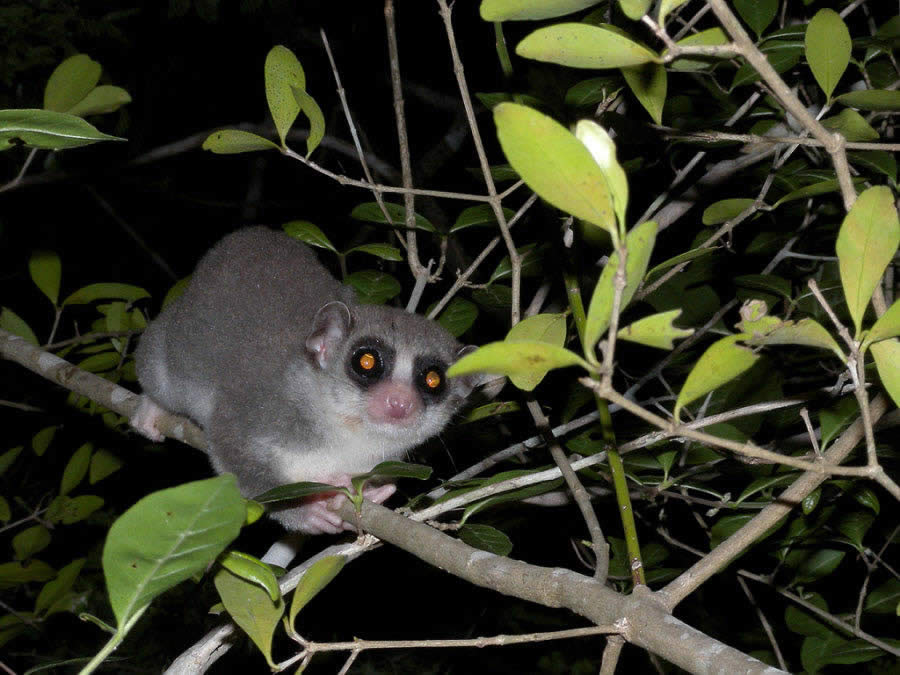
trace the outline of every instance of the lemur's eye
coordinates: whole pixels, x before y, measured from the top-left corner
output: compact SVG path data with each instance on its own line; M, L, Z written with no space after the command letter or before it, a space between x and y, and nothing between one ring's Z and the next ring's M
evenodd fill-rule
M436 366L427 367L422 370L418 379L419 388L426 393L433 394L439 394L445 389L445 382L443 372L443 368Z
M370 383L378 380L384 374L384 365L382 357L378 350L366 347L362 347L353 352L351 359L351 370L360 380L366 383Z

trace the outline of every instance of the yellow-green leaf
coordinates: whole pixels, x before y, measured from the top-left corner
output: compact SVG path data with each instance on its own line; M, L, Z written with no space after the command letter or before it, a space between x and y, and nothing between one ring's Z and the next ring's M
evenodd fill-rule
M717 46L728 44L729 38L720 27L714 27L688 36L677 42L678 47ZM713 56L691 55L677 58L669 64L670 70L687 72L703 70L708 68L726 56ZM665 58L668 49L662 54Z
M451 377L480 372L511 376L545 374L548 370L578 365L590 371L590 365L576 354L564 348L540 342L516 342L512 343L503 341L490 343L465 356L450 367L446 374Z
M31 344L38 346L39 342L35 334L27 323L18 315L10 309L3 306L0 310L0 328L20 337L24 339Z
M900 335L900 300L896 300L881 317L876 322L869 331L864 340L864 348L870 344L892 337Z
M677 328L673 323L682 312L681 308L651 315L635 322L621 329L617 334L620 339L662 349L674 349L674 340L687 337L693 334L694 330Z
M623 67L621 71L626 82L634 95L649 114L656 124L662 124L662 113L665 102L667 90L667 76L665 68L659 63L647 63L642 65L630 67Z
M845 218L838 234L836 249L838 255L841 280L848 307L856 329L856 337L860 333L863 316L875 287L897 250L900 243L900 225L891 190L885 186L875 186L861 194Z
M618 0L618 3L624 15L635 22L647 13L651 5L651 0Z
M308 119L310 123L310 130L307 139L307 159L323 139L325 131L325 123L324 116L318 104L305 90L292 86L291 90L301 110Z
M575 136L585 145L600 168L606 180L613 202L620 227L624 228L626 224L625 216L628 203L628 184L626 175L616 157L616 145L605 129L591 120L580 120L576 125Z
M213 133L203 142L202 149L210 151L216 154L232 154L273 149L278 149L277 145L271 141L255 134L241 130L233 129L224 129Z
M277 45L268 52L265 64L265 86L268 105L280 139L283 147L287 135L301 108L292 91L292 86L305 91L305 75L301 65L292 51L282 45Z
M756 201L750 198L731 198L715 202L705 209L702 215L702 221L704 225L712 225L724 223L736 217Z
M104 449L100 449L92 455L89 470L89 483L93 485L119 470L123 465L123 461L109 451Z
M819 10L808 24L805 36L805 48L807 61L819 86L829 99L849 63L852 45L848 28L838 13L828 7Z
M480 13L483 20L492 22L522 20L537 20L561 16L578 11L598 3L600 0L482 0L480 7Z
M51 302L56 307L59 294L61 275L61 263L58 255L52 251L34 251L29 261L29 272L34 283Z
M531 189L554 206L604 229L613 230L615 222L612 198L602 171L585 146L568 130L550 117L528 107L513 103L502 103L493 110L499 141L509 162Z
M872 344L870 350L873 356L882 384L896 405L900 407L900 340L894 338Z
M102 69L100 64L85 54L76 54L62 61L52 73L45 88L43 106L45 110L60 112L67 112L84 98L89 92L95 88L100 77Z
M12 545L14 553L14 559L19 561L29 559L47 547L51 541L51 535L48 529L43 525L34 525L16 534L12 539Z
M748 348L735 343L739 340L746 339L748 335L740 334L722 338L711 345L698 360L689 374L678 396L674 411L675 420L680 422L680 412L683 407L735 378L750 368L760 358Z
M793 320L783 321L775 317L766 317L758 321L742 321L739 326L742 331L753 336L747 343L754 345L780 345L791 344L819 348L831 351L842 361L846 361L846 357L836 341L821 324L810 318L805 318L795 322Z
M576 23L559 23L536 30L524 38L516 47L516 52L519 56L570 67L594 69L619 68L638 65L650 62L660 62L659 56L649 49L610 27Z
M566 314L539 314L527 318L521 321L510 330L505 339L506 342L542 342L560 347L564 346L566 335ZM534 389L546 375L546 371L530 373L523 375L510 375L510 381L517 387L528 392Z
M101 132L92 125L76 115L54 111L34 109L0 110L0 152L19 141L28 147L56 150L78 147L102 141L123 141L127 139L109 135Z
M281 598L281 594L277 579L271 568L265 563L254 556L239 551L231 550L220 557L219 561L223 568L235 575L258 586L267 592L271 601L276 604Z
M60 495L66 495L74 489L82 480L88 472L93 445L89 442L79 447L73 454L66 466L63 473L60 486Z
M868 122L864 117L854 110L849 108L845 108L838 114L822 120L822 125L828 129L839 132L844 136L846 140L852 142L875 141L880 138L879 134Z
M110 113L118 110L121 106L131 102L131 98L127 91L120 87L109 85L101 85L90 91L82 100L66 111L70 114L85 117L90 115Z
M588 310L585 327L584 348L586 354L593 354L597 343L609 326L613 309L615 276L619 265L619 256L615 252L609 259L595 287ZM626 237L627 252L625 266L626 281L620 301L620 311L624 310L632 298L644 276L655 242L657 223L648 221L632 229Z
M285 223L282 227L286 234L309 245L329 250L335 253L338 252L329 239L319 227L309 221L303 220L294 220Z
M294 592L289 613L289 621L292 628L294 628L294 622L297 615L309 602L335 578L344 567L347 559L342 556L326 556L312 564L300 579Z
M224 569L215 574L214 584L227 611L238 626L244 630L261 651L270 667L274 667L271 652L273 635L285 610L284 600L280 596L277 602L273 602L266 591L256 584L245 580Z
M661 0L659 8L659 13L658 23L664 26L668 13L688 0Z
M131 302L151 296L145 289L129 284L110 282L112 283L97 283L88 285L74 292L63 301L62 305L85 304L102 299L119 299Z
M844 105L864 110L882 112L895 112L900 111L900 91L894 90L862 90L845 93L835 98L836 101Z

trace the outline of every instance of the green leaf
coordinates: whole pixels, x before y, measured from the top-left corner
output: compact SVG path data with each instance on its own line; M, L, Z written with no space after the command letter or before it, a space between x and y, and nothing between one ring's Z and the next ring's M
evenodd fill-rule
M819 421L821 428L821 439L820 443L822 450L828 447L833 439L835 438L859 416L859 407L854 397L848 395L829 408L823 408L819 413Z
M289 613L290 626L294 628L296 616L315 596L336 578L346 563L346 558L342 556L325 556L311 565L300 579L294 592Z
M102 69L101 65L85 54L76 54L61 62L55 69L49 78L44 93L43 108L48 111L67 112L78 103L94 89L99 81Z
M103 506L104 501L101 497L94 495L81 495L74 498L66 496L58 496L49 504L45 518L52 523L60 523L66 525L82 521Z
M732 380L747 370L758 360L759 356L747 348L735 343L749 336L742 334L723 337L711 345L695 364L687 378L678 396L674 411L676 421L680 420L681 408Z
M374 467L370 471L355 477L361 477L366 479L374 477L401 478L412 478L420 480L427 480L431 475L433 469L429 466L398 461L383 461Z
M477 407L468 412L463 420L460 421L461 424L466 424L497 415L516 412L522 408L516 401L495 401L490 403Z
M11 520L12 514L10 506L8 500L4 497L0 495L0 522L6 523Z
M621 89L621 82L617 77L605 76L606 77L591 78L581 81L570 87L565 96L566 105L581 107L595 105L616 96Z
M638 20L648 12L652 3L651 0L618 0L618 3L624 15L634 21Z
M466 524L459 529L459 538L470 546L501 556L506 556L513 550L512 542L506 534L491 526L480 524Z
M847 106L869 111L884 112L893 112L900 111L900 91L894 90L863 90L849 92L836 97L835 101Z
M560 23L538 29L527 36L516 45L516 53L522 57L577 68L599 69L635 66L650 62L661 63L659 56L646 47L634 41L614 27L605 25L599 26L580 23Z
M304 89L292 85L291 90L300 109L308 119L310 124L310 130L307 139L307 152L306 157L308 158L321 142L324 137L325 131L325 123L324 116L318 104Z
M693 249L669 259L651 269L645 276L645 283L648 283L662 275L662 273L674 266L711 254L717 250L715 247L708 247Z
M132 303L142 298L151 297L145 289L135 286L121 283L95 283L81 288L70 295L63 301L62 305L87 304L97 300L110 298L124 300Z
M813 615L806 609L790 604L785 611L785 623L792 632L809 637L829 638L835 633L817 617ZM813 594L805 598L809 603L821 610L828 612L828 607L821 595Z
M710 549L712 550L739 530L753 518L753 514L745 514L727 515L719 518L710 530Z
M83 479L87 473L89 467L91 454L93 450L93 445L89 442L84 444L75 451L71 457L65 468L61 479L60 490L60 495L66 495L74 489Z
M863 343L863 351L872 343L900 335L900 300L895 300L893 304L888 309L876 322L868 332Z
M15 560L22 560L29 559L47 547L51 541L51 535L48 529L43 525L34 525L16 534L12 539L12 544Z
M775 317L767 317L757 321L742 321L739 325L740 330L753 336L747 342L752 345L778 345L793 344L830 350L842 360L846 362L846 358L838 344L826 329L813 319L806 318L796 322L791 320L783 321Z
M836 248L839 262L841 280L848 307L856 329L856 338L860 333L863 316L875 287L900 245L900 225L891 190L884 186L876 186L868 189L860 195L842 223L838 236Z
M246 581L226 570L221 570L214 576L214 583L224 606L234 621L251 639L261 651L270 667L274 668L271 653L273 635L285 610L284 600L280 597L277 602L273 602L265 591L254 583Z
M900 406L900 340L894 338L873 344L870 348L873 357L883 386L896 405Z
M535 276L542 272L540 264L543 258L543 254L546 247L535 244L527 244L517 249L521 265L520 270L522 277ZM506 279L512 277L512 266L509 256L505 256L500 262L490 276L488 282L490 285L496 281Z
M773 69L780 74L792 68L798 64L803 53L803 47L798 43L776 40L765 44L759 49L766 57ZM760 79L758 71L749 63L744 63L736 72L731 84L730 91L738 87L756 82Z
M774 19L777 13L778 5L778 0L734 0L734 6L740 16L754 32L759 37Z
M755 479L744 489L734 503L739 504L758 494L767 492L775 488L790 484L798 477L794 474L784 474L773 476L767 476Z
M352 218L368 222L390 225L394 227L405 227L406 212L404 206L388 202L383 203L386 211L392 220L388 221L377 202L368 202L356 206L350 214ZM429 232L437 232L433 224L416 212L415 217L415 228Z
M539 314L523 319L510 330L505 338L505 342L539 342L561 347L565 344L566 334L566 314ZM517 387L525 391L532 391L541 381L545 376L547 371L542 372L534 372L523 375L511 375L510 380Z
M453 336L458 338L472 326L478 315L479 311L477 305L463 298L458 297L454 297L437 319L438 323ZM430 307L427 313L430 314Z
M385 244L372 243L374 244L366 244L354 247L347 251L346 254L357 252L366 253L382 259L393 261L401 261L404 259L402 253L398 248Z
M792 284L788 280L773 274L752 274L738 276L733 279L736 286L747 289L758 290L779 296L789 301L791 297Z
M531 189L552 205L604 229L611 230L615 224L612 199L607 183L602 171L586 147L568 130L550 117L528 107L513 103L503 103L494 108L494 118L500 143L509 162Z
M226 553L218 559L222 567L241 579L255 584L267 592L270 599L273 603L277 603L281 597L281 594L277 579L271 568L265 563L254 556L238 551L231 550Z
M838 13L831 9L823 8L818 11L808 24L805 36L805 47L807 61L817 82L829 101L838 82L849 64L852 45L848 28Z
M15 461L24 449L24 446L17 446L1 454L0 455L0 476L2 476Z
M102 141L123 141L127 139L109 135L101 132L88 122L77 116L66 113L35 109L15 109L11 110L0 110L0 151L13 146L16 139L28 147L57 150L83 146Z
M260 503L251 499L246 499L245 503L247 510L247 516L245 522L245 526L253 524L265 514L265 507Z
M34 251L29 260L29 270L32 281L51 302L55 306L57 305L61 278L61 263L58 255L52 251Z
M69 114L76 115L83 118L90 115L111 113L117 110L123 105L130 103L132 99L128 92L120 87L109 85L100 85L89 92L82 100L67 111Z
M11 586L35 581L44 582L56 576L56 571L46 563L39 560L34 559L27 562L9 562L0 564L0 588L7 588Z
M635 322L619 330L618 337L624 340L662 349L674 349L674 340L687 337L693 334L694 330L677 328L673 323L682 313L681 308L651 315Z
M482 372L511 376L545 374L548 370L578 365L590 371L590 365L576 354L564 348L540 342L503 342L490 343L465 356L450 367L446 373L450 377Z
M667 76L665 67L657 63L648 63L642 65L622 68L621 73L632 92L656 124L662 124L662 114L667 92Z
M102 480L120 469L124 465L123 461L110 451L104 449L100 449L91 456L89 472L89 483L92 485Z
M880 503L878 497L871 489L864 487L857 487L852 494L855 501L864 507L869 509L877 515L880 513Z
M80 558L74 560L59 570L56 578L49 581L43 586L35 602L35 614L41 614L49 610L68 594L84 565L86 558Z
M838 566L846 555L846 551L825 548L814 552L801 563L796 573L795 583L809 583L823 578L831 574Z
M53 439L58 428L58 426L50 426L42 429L33 436L31 443L32 449L37 456L43 456Z
M560 488L563 482L563 478L557 479L529 485L486 498L467 506L460 521L460 525L465 525L471 516L488 508L501 504L525 500ZM494 475L491 480L484 482L483 486L499 482ZM525 471L521 475L528 475L533 472Z
M297 116L300 111L300 107L292 91L292 87L305 91L305 75L301 65L292 51L281 45L277 45L268 52L264 66L266 96L270 112L276 127L282 146L284 146L286 137Z
M878 132L857 112L849 108L845 108L839 114L822 120L822 125L829 130L840 132L844 136L847 141L855 142L876 141L880 138Z
M370 269L356 272L351 274L346 278L345 283L355 289L359 302L365 304L383 304L398 295L402 289L401 285L397 279L386 273Z
M518 20L537 20L560 16L575 12L598 3L600 0L482 0L480 7L480 13L483 20L492 22Z
M339 253L329 239L319 227L309 221L303 220L292 220L281 226L284 232L291 237L312 246L326 249L335 253Z
M841 515L836 526L838 531L843 535L861 552L863 551L863 539L871 527L874 522L875 518L873 513L861 511L856 511Z
M733 198L717 201L705 209L702 216L702 220L703 224L708 226L723 223L733 219L755 203L755 199L745 198Z
M801 187L788 193L775 202L772 208L776 208L788 202L820 195L839 191L840 187L839 182L835 179L830 179Z
M658 12L659 16L658 21L659 25L664 25L668 14L682 4L688 0L661 0Z
M626 211L628 203L628 184L626 175L616 158L616 145L605 129L591 120L580 120L576 125L575 136L585 145L600 168L606 181L611 194L620 227L624 228L626 224Z
M597 343L609 326L612 315L615 277L619 264L619 255L613 252L604 268L593 292L586 319L584 341L584 350L586 354L593 354ZM634 227L626 237L625 243L627 250L625 265L626 283L621 295L620 312L627 307L644 276L655 242L657 224L651 220Z
M297 499L309 496L330 492L334 492L341 489L336 486L322 483L312 482L299 482L291 484L283 485L269 490L259 495L252 497L254 501L264 504L281 501Z
M885 151L861 151L859 152L850 152L847 154L849 162L856 167L862 167L872 171L880 173L887 176L891 184L895 186L897 181L897 162L893 153Z
M38 345L39 343L37 336L23 319L10 309L3 306L0 310L0 328L20 337L33 345Z
M114 522L108 533L102 556L102 563L111 605L120 629L138 612L143 611L155 597L206 568L238 534L245 519L246 509L233 475L225 474L214 478L188 483L177 487L152 493L139 501ZM268 596L260 590L269 603Z
M814 490L802 499L801 507L804 515L808 515L814 511L818 505L821 499L822 493L821 487Z
M279 149L278 145L269 140L251 132L235 129L224 129L211 133L202 144L202 149L210 151L216 154L234 154L264 150Z
M490 225L495 225L497 222L494 212L491 206L487 204L481 204L464 209L460 214L450 230L451 234L464 229L475 226ZM507 223L514 214L514 210L505 207L503 210Z
M864 611L878 614L894 614L900 601L900 580L892 577L882 584L874 588L867 596L864 607Z
M729 43L729 38L719 26L698 32L680 40L676 44L680 47L711 46L721 46ZM707 69L725 57L721 56L717 57L697 55L677 58L669 64L669 68L674 71L687 72L698 71ZM664 57L669 53L668 49L663 52Z

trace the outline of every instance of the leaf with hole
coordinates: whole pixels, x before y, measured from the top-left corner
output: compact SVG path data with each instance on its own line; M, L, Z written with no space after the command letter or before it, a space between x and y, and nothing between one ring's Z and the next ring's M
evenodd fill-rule
M153 493L141 499L114 522L108 533L102 556L102 563L111 605L120 629L147 606L155 597L206 568L238 534L245 519L246 509L233 475L225 474L214 478L190 483Z

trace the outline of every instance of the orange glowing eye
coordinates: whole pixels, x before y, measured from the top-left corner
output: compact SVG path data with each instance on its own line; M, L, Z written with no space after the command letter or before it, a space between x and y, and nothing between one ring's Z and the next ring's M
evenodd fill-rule
M358 362L360 367L365 370L368 371L372 370L376 365L377 362L375 357L372 353L366 352L359 356Z
M435 389L440 386L442 381L440 375L436 372L432 370L428 372L425 376L425 385L431 389Z

